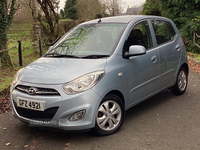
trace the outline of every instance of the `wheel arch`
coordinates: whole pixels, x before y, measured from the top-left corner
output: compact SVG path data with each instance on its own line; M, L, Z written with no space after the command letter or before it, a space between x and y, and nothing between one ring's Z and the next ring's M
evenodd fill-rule
M116 90L112 90L106 94L101 102L100 106L98 108L95 120L95 126L91 131L96 134L102 136L109 135L114 133L118 131L122 125L124 121L125 115L125 107L123 106L124 104L125 103L123 94L120 91ZM97 118L101 118L103 116L98 116L98 112L104 113L107 114L104 119L107 118L109 119L109 120L103 120L107 123L102 126L108 126L110 127L110 125L108 125L110 119L110 115L112 115L113 112L109 111L106 109L105 108L105 106L102 106L104 102L115 103L116 103L120 106L121 110L119 113L120 117L121 116L117 122L115 121L116 122L111 121L117 126L111 126L113 128L107 130L103 127L102 128L100 124L103 122L98 122L97 119ZM103 108L109 113L106 113L103 111L99 110L100 107ZM115 116L117 114L114 114L113 117L116 117L119 115ZM117 118L114 119L117 120ZM108 107L110 106L109 104ZM101 119L99 120L101 121Z
M113 90L111 91L104 96L106 96L110 94L113 94L119 97L122 101L125 107L125 99L123 95L120 91L117 90Z
M188 76L189 72L189 67L187 63L183 63L185 64L182 64L180 68L182 67L186 69L187 73Z

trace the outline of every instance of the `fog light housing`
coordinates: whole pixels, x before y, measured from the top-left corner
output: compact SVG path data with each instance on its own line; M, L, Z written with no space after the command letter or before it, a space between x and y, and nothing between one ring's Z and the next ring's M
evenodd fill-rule
M83 119L83 118L85 114L86 110L80 110L82 111L75 112L69 119L69 121L77 121Z

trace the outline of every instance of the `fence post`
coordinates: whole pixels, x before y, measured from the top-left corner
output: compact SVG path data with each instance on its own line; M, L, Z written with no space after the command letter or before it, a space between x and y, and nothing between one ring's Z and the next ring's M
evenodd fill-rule
M18 49L19 59L19 63L21 67L22 65L22 56L21 45L21 41L18 41Z
M40 54L40 58L42 55L42 48L41 39L39 39L39 44Z

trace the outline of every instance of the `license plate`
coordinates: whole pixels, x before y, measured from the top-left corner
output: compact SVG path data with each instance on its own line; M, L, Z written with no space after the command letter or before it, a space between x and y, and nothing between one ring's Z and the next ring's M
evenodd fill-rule
M17 106L20 107L28 109L36 110L40 111L44 111L44 102L34 101L30 100L26 100L18 98L17 101Z

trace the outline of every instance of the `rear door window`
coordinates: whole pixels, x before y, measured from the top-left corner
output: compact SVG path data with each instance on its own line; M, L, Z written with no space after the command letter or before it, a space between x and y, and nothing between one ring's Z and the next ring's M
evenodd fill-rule
M174 38L176 34L172 26L169 22L158 20L151 20L152 25L154 30L158 46L159 45L165 43L169 41L172 41Z

